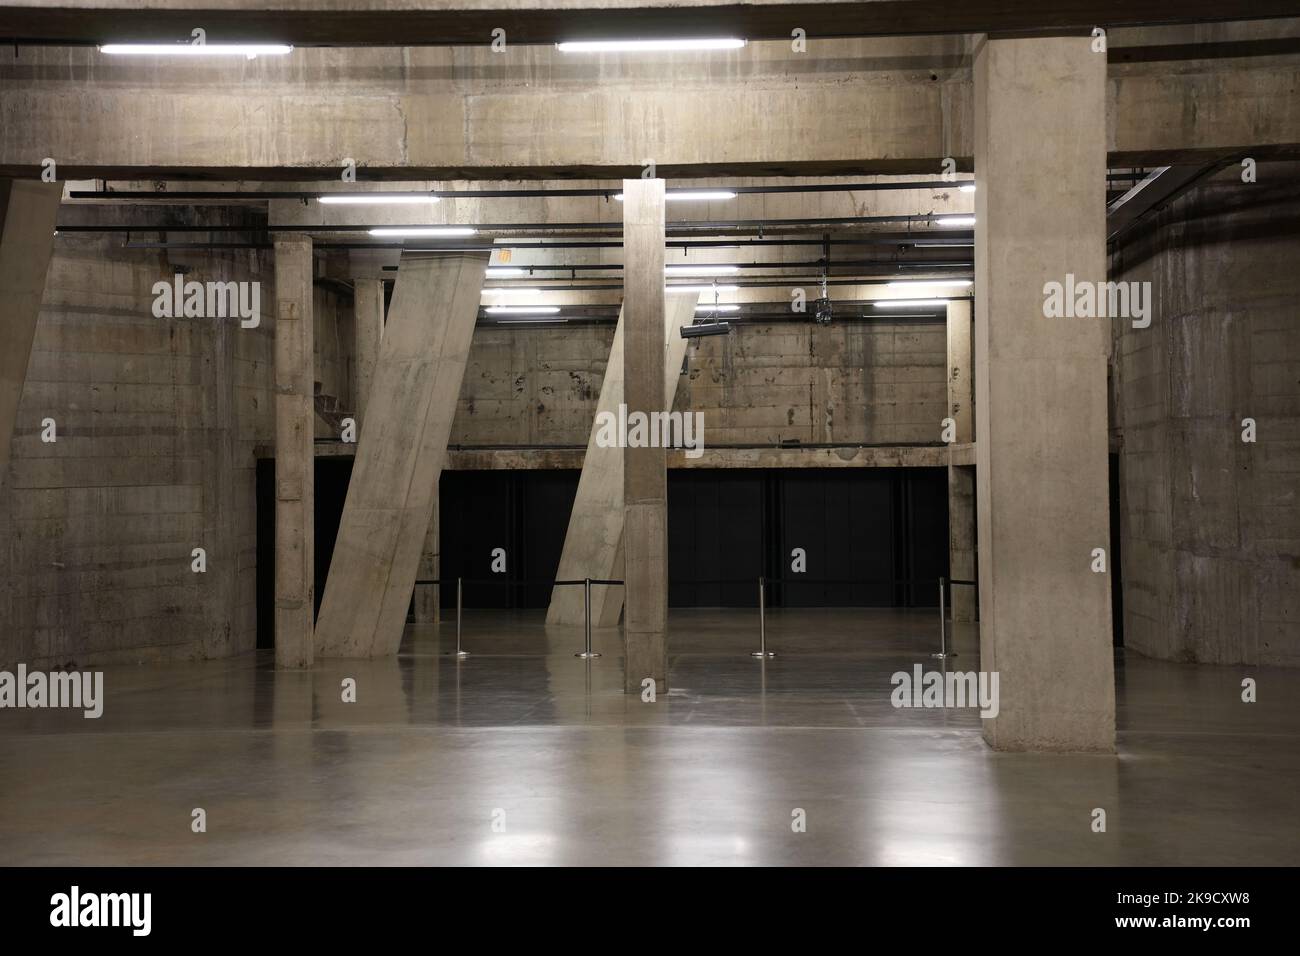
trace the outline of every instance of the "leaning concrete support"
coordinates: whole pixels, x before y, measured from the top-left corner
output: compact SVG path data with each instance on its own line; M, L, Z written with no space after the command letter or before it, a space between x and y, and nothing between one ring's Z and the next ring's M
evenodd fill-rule
M55 222L62 192L61 184L32 181L0 180L0 491L6 482L12 435L25 379L53 246Z
M623 573L622 546L623 528L623 449L603 446L597 443L599 416L606 412L617 417L619 405L624 402L624 317L621 311L607 364L581 476L556 577L561 581L585 578L619 579ZM665 310L665 408L672 409L687 344L679 331L692 320L699 293L668 293ZM555 587L546 619L550 625L583 625L585 614L583 588ZM623 589L615 586L594 586L591 595L593 627L617 627L623 606Z
M1109 572L1100 573L1096 550L1109 547L1107 365L1111 325L1106 317L1049 317L1044 298L1051 283L1106 281L1106 219L1096 191L1106 172L1106 56L1091 51L1089 38L980 39L975 59L976 279L976 444L982 669L1000 674L1000 713L983 723L987 741L999 750L1112 751L1114 746L1114 696Z
M275 367L276 454L275 463L276 525L275 585L275 639L277 667L306 668L313 664L314 568L314 406L313 260L312 239L306 235L282 234L275 243L276 314L275 319Z
M427 532L478 311L487 255L403 255L397 276L363 428L330 569L316 634L319 654L328 657L374 657L394 654L398 649Z

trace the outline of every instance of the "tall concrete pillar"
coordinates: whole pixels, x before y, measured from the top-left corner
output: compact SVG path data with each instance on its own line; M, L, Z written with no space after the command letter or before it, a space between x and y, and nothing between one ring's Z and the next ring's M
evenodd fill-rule
M629 447L624 450L624 468L625 692L640 693L642 679L654 678L660 693L667 693L667 537L666 456L663 447ZM665 279L664 275L665 185L661 179L624 180L624 389L630 436L635 415L666 411L664 380Z
M275 573L275 638L277 667L305 668L313 664L314 568L314 415L313 258L311 237L299 234L281 234L275 241L276 316L274 361L276 437L275 450L276 538Z
M361 433L316 632L318 653L323 657L379 657L397 653L428 529L478 311L488 258L487 254L404 254L399 268L368 405L368 420Z
M603 447L597 443L601 413L618 414L618 406L624 402L624 314L621 310L605 373L556 579L573 580L589 577L597 579L618 579L623 573L622 551L624 508L623 449L616 447ZM679 331L693 320L699 292L666 294L665 327L665 407L672 409L687 343ZM548 625L584 625L584 595L581 587L554 587L547 617ZM623 588L611 586L593 586L591 595L593 627L617 627L623 606Z
M981 39L975 56L976 284L976 440L982 669L1000 673L1000 714L984 723L986 740L998 750L1114 751L1114 700L1109 573L1093 573L1094 549L1108 547L1107 366L1109 319L1044 317L1045 283L1105 281L1105 207L1100 195L1106 171L1105 54L1091 51L1089 38Z
M384 284L382 279L357 278L354 282L355 341L357 378L355 387L354 410L358 423L364 423L364 412L372 385L384 323Z
M62 193L62 184L33 181L0 179L0 491L6 483L11 442L33 342L48 269L52 254L56 217Z
M953 418L953 444L968 444L974 439L971 304L969 299L950 300L947 306L947 375L948 417ZM974 581L976 572L975 549L976 516L974 467L949 464L948 468L949 514L950 579L954 581ZM975 621L976 585L951 584L951 619L958 623Z

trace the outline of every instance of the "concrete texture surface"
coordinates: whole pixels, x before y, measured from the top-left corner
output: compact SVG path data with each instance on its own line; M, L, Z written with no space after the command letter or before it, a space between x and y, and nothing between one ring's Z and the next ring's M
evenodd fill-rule
M978 526L982 659L1007 687L1020 688L985 729L996 749L1109 751L1115 741L1109 573L1094 573L1095 548L1108 549L1107 393L1108 319L1045 317L1044 283L1105 280L1105 223L1096 185L1104 176L1105 63L1084 37L1029 40L987 40L976 55L976 166L975 333Z
M335 180L346 157L381 179L548 177L561 170L638 176L645 161L656 162L661 175L838 172L937 172L942 157L972 158L973 85L966 36L847 40L818 39L805 54L793 54L789 42L760 42L716 56L655 55L576 61L550 47L523 47L502 56L487 43L460 49L418 47L401 50L398 70L391 49L299 48L288 57L188 65L151 61L109 63L94 48L26 46L0 64L0 171L27 176L40 170L30 144L37 143L73 175L149 178L149 168L183 169L236 179L301 177L305 169ZM1109 87L1106 147L1114 164L1177 162L1205 149L1224 154L1255 146L1295 149L1300 142L1300 112L1293 93L1300 79L1300 56L1278 56L1116 64Z
M317 653L330 657L377 657L395 654L406 617L434 504L457 396L460 390L488 258L486 254L415 254L402 257L369 399L370 421L361 436L316 628Z
M314 657L315 572L314 567L314 440L316 421L314 402L315 358L313 327L314 303L312 239L307 236L284 234L275 242L276 306L274 377L275 383L275 646L278 666L293 668L310 667Z
M664 291L665 183L661 179L624 180L624 222L623 389L629 427L623 454L623 524L625 691L630 694L644 693L643 681L652 681L659 693L668 693L666 620L668 593L666 451L655 439L654 416L667 410L665 391L665 358L669 345L665 342L666 296ZM646 425L641 442L633 443L631 425L633 415L641 415Z
M0 179L0 317L0 399L0 491L7 483L10 448L37 323L54 241L54 229L62 191L58 184Z
M673 612L669 692L650 705L624 692L619 631L596 631L595 647L606 655L589 665L572 657L581 642L569 628L546 628L540 611L521 615L471 613L463 637L473 656L459 664L444 655L455 643L454 625L409 628L397 659L321 662L307 672L277 671L267 651L226 661L106 670L104 715L96 721L57 711L4 711L0 731L0 864L199 865L419 864L730 865L1300 865L1300 713L1291 703L1300 692L1300 672L1289 669L1177 664L1131 655L1118 657L1117 755L1012 754L993 751L983 743L975 710L894 709L890 675L929 661L936 642L934 611L774 611L768 637L778 656L764 666L747 655L755 640L754 612ZM975 629L956 629L959 668L980 667ZM1240 679L1250 674L1266 689L1254 705L1240 702ZM194 807L208 811L208 833L189 831ZM341 703L340 682L357 680L357 703ZM792 809L807 811L807 833L791 832ZM1090 830L1095 807L1108 811L1107 833ZM505 810L506 832L492 832L493 810Z
M1147 329L1116 320L1114 372L1115 437L1120 449L1123 608L1125 645L1155 657L1199 662L1300 665L1300 328L1295 319L1300 290L1300 202L1294 188L1297 164L1261 162L1256 183L1244 183L1237 165L1183 196L1122 244L1111 264L1117 279L1152 283L1152 317ZM1244 441L1244 419L1255 421L1255 442Z

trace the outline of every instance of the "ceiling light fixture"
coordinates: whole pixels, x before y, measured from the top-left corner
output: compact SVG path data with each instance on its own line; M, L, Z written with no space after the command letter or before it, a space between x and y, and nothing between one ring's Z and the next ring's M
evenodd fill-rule
M738 291L739 287L735 285L720 285L666 285L664 291L674 293L686 293L693 292L697 293L708 292L733 292Z
M486 271L486 278L504 278L521 277L526 274L526 270L518 268L489 267Z
M932 279L928 280L918 280L896 281L887 283L887 288L897 290L919 289L945 287L969 287L973 284L972 280L960 279Z
M940 218L935 221L937 225L946 227L967 226L974 226L977 219L973 216L962 216L960 217L948 217Z
M284 55L292 52L293 46L281 44L217 44L165 43L161 44L117 43L98 46L99 52L110 55L202 56L243 56L250 59L260 55Z
M740 308L740 304L697 304L695 308L695 312L738 312Z
M429 204L440 202L441 198L433 194L421 195L393 194L386 194L382 192L356 194L325 194L317 197L317 201L323 204L356 205L406 205Z
M558 51L565 53L606 52L663 52L738 49L746 45L746 40L735 38L685 38L681 39L627 40L566 41L555 44Z
M534 288L490 288L482 290L484 295L525 295L536 296L542 294L542 290Z
M477 230L469 227L385 227L369 229L369 235L376 237L463 237L476 235Z
M921 299L900 299L876 300L872 302L873 307L878 308L903 307L930 307L945 306L949 303L947 299Z
M961 184L959 188L959 192L972 193L976 191L976 184L972 183Z
M528 306L491 306L485 309L486 313L496 315L551 315L559 313L560 309L558 306L543 306L532 305Z
M669 202L678 201L704 201L727 200L735 199L738 195L734 192L723 190L683 190L681 191L665 191L665 200ZM624 201L624 193L619 192L613 197L620 202Z
M722 274L733 274L739 271L739 267L734 265L700 265L698 266L667 266L664 273L668 276L683 276L704 277Z
M684 326L680 330L680 337L686 339L709 336L729 334L733 326L725 321L707 322Z

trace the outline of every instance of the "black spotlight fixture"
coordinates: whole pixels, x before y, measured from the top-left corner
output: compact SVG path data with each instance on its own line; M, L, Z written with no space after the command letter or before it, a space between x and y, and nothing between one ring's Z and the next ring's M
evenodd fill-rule
M725 321L709 321L707 322L698 322L681 328L680 333L682 338L688 339L709 336L729 334L732 330L731 324Z

